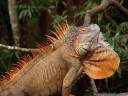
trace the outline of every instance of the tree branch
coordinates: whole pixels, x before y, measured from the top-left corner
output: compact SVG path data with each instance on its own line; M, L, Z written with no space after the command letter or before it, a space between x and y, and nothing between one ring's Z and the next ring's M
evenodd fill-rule
M90 10L87 11L84 19L84 24L89 24L91 21L91 17L96 14L105 10L108 6L112 4L113 5L126 15L127 19L128 17L128 10L123 7L120 3L115 0L102 0L100 5L95 7Z
M94 96L98 96L98 91L96 86L95 83L94 79L90 78L90 82L93 90L93 94Z
M118 1L114 0L112 0L111 3L117 8L128 18L128 9L124 8Z
M1 44L0 43L0 48L5 48L11 50L22 51L26 52L35 51L39 51L39 49L34 49L26 48L22 48L15 46L9 46Z

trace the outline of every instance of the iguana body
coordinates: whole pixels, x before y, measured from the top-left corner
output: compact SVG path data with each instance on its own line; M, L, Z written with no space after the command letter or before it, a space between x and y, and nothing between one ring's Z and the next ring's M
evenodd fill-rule
M0 96L50 96L48 95L54 96L55 91L62 92L62 96L71 96L70 91L70 89L74 81L79 75L81 72L82 67L81 66L85 60L84 59L88 53L90 51L87 51L94 48L97 49L92 45L96 45L91 43L99 37L95 38L100 32L99 26L95 25L91 24L91 25L79 27L67 27L67 25L64 25L62 29L62 27L58 28L56 28L57 33L54 33L59 40L54 39L56 38L50 37L48 35L48 39L53 43L51 45L43 44L38 46L41 50L39 53L38 57L37 55L32 61L30 56L27 56L23 58L24 60L19 61L19 65L24 65L24 67L15 74L15 71L12 70L9 74L10 78L3 77L6 78L1 82L0 91ZM82 36L82 40L83 41L79 40L79 36L81 33L87 36L83 37ZM41 46L43 46L46 45L48 46L42 48ZM83 30L84 27L87 30ZM43 49L45 51L41 52ZM10 75L14 74L15 75L11 76ZM14 69L17 70L17 68Z
M30 62L31 66L30 65L26 66L28 65L24 66L27 68L24 68L13 78L12 79L9 83L4 86L3 87L0 93L1 94L0 96L26 96L25 94L29 94L28 96L49 96L52 92L52 94L56 92L57 90L60 91L62 86L63 80L63 79L68 71L66 70L68 70L66 66L66 62L65 62L60 58L60 54L58 52L54 52L42 60L42 57L40 56L34 59L34 60ZM50 60L49 56L53 56L52 57ZM61 65L58 61L58 59L61 63L62 61ZM34 65L32 64L35 63Z

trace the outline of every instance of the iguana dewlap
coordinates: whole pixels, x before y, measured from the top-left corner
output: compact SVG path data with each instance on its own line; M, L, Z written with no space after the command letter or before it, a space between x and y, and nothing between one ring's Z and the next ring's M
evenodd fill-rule
M94 79L101 79L109 77L114 74L114 73L118 68L120 63L120 59L116 52L111 48L105 48L108 46L104 46L100 48L98 48L95 50L94 51L92 54L88 54L87 58L84 60L83 67L86 74L90 77Z

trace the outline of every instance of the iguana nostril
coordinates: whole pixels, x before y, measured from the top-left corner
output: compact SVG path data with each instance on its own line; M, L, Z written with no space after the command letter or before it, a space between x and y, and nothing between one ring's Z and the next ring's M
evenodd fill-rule
M89 43L85 43L82 47L86 50L89 50Z

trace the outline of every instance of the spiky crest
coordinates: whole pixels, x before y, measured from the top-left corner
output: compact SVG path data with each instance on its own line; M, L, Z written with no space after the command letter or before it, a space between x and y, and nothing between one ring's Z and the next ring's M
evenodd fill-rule
M4 85L7 81L11 80L13 76L17 75L20 69L21 69L27 64L31 61L33 61L31 60L37 56L44 54L45 54L46 57L46 55L49 50L53 48L52 45L54 45L64 37L64 33L65 33L69 26L67 22L67 20L65 24L64 22L61 27L58 23L58 27L55 27L55 31L57 32L50 31L57 37L54 37L46 35L47 38L51 44L45 43L46 42L38 43L37 46L39 50L40 51L33 51L31 52L32 56L28 55L28 54L22 57L20 57L22 58L18 60L17 64L14 64L14 68L8 71L9 72L4 72L7 74L5 75L1 75L0 80L0 85Z

